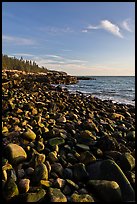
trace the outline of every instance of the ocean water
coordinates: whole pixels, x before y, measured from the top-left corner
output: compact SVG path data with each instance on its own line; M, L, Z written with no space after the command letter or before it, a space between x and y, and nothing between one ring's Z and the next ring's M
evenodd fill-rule
M65 85L66 88L68 88L68 90L72 92L77 92L75 91L81 92L85 94L90 94L103 100L111 100L115 103L129 104L135 106L135 101L133 101L135 98L135 77L133 76L94 76L94 78L97 80L78 80L80 81L76 84L70 85ZM93 76L91 77L92 79L93 77Z

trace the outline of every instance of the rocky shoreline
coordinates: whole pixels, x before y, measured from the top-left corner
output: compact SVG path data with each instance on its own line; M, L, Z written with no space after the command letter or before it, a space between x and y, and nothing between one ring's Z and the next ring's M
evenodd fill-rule
M131 202L135 201L135 107L130 105L114 104L110 101L103 101L90 95L86 96L76 93L71 93L66 89L64 89L59 86L55 87L51 83L58 84L62 83L59 78L55 81L48 76L48 80L44 77L13 72L12 74L8 71L3 71L2 76L2 167L2 192L4 201L45 202L117 202L122 201L127 202ZM77 79L70 76L68 82L63 74L62 79L63 83L73 83Z

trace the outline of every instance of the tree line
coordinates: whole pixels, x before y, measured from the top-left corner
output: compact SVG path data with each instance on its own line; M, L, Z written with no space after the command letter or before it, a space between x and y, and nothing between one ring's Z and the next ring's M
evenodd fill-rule
M10 70L16 70L28 72L47 72L47 68L42 67L42 68L37 65L35 61L28 60L24 60L22 56L20 59L18 59L14 57L10 57L6 55L2 54L2 69L5 70L3 69Z

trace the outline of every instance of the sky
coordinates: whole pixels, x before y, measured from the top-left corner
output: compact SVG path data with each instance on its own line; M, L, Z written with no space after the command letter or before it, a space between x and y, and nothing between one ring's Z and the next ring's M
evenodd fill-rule
M22 56L24 60L33 60L41 67L43 66L51 70L64 71L71 75L80 76L86 75L91 76L135 76L135 2L2 2L2 53L12 57L20 58Z

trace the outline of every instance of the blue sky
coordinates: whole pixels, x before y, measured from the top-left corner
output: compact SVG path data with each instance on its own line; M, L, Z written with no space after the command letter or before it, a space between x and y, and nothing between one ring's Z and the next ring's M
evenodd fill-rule
M114 76L123 75L130 76L135 75L135 2L2 2L2 53L19 58L22 56L25 59L34 60L39 66L43 66L53 70L64 71L71 75Z

